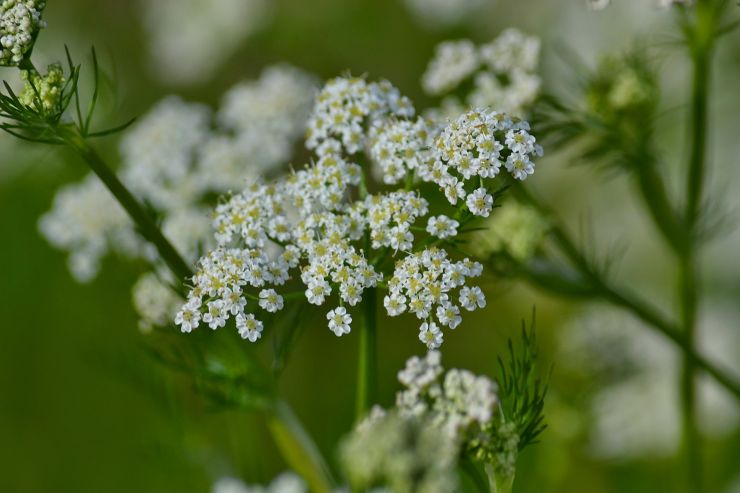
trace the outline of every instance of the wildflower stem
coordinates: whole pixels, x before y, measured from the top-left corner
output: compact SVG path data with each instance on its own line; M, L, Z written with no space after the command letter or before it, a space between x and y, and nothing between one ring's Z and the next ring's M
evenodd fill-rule
M303 478L308 484L310 491L320 493L330 493L332 481L326 464L318 449L290 408L285 402L277 401L267 416L268 426L278 447L291 468Z
M684 352L681 384L683 432L683 443L689 480L687 485L688 491L702 491L701 437L699 432L696 411L696 362L692 355L696 342L697 307L700 295L698 283L699 277L697 261L697 227L703 195L706 171L708 108L711 63L717 19L715 11L708 1L698 1L693 22L687 32L692 65L691 109L688 122L691 146L687 180L687 198L685 214L686 243L679 259L679 298L681 306L681 320L685 342L689 351Z
M188 279L193 275L191 268L174 247L164 236L151 216L108 166L101 157L79 134L77 130L66 127L59 127L56 131L61 139L77 152L109 190L135 223L144 238L155 246L161 257L176 277L181 280Z
M375 402L376 382L377 350L377 288L370 288L365 291L365 297L363 301L364 313L363 323L360 330L357 383L356 408L355 416L358 421L365 416L371 405Z

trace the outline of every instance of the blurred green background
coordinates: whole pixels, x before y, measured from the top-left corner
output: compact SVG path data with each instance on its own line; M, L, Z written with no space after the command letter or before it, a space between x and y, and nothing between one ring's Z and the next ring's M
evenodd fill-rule
M144 267L108 258L99 277L87 286L75 283L66 270L64 253L54 250L37 234L37 220L49 207L57 187L85 175L84 165L63 152L20 144L0 134L0 257L3 265L0 286L0 492L115 492L208 491L216 478L228 473L251 483L266 482L285 468L259 416L214 408L190 390L187 379L169 372L147 355L130 302L130 286ZM484 43L510 25L543 38L542 66L545 89L571 93L577 69L563 53L571 50L591 64L601 52L619 52L637 39L660 47L661 76L666 84L661 148L673 163L665 172L678 176L685 151L683 122L687 69L680 49L667 43L676 37L667 14L650 7L647 0L626 1L599 15L587 12L581 0L498 0L458 26L430 30L419 24L398 0L275 0L264 24L228 54L212 76L192 84L166 84L152 70L147 58L148 37L142 23L141 2L110 0L51 1L45 14L50 26L41 35L36 54L42 61L62 58L65 43L80 59L94 44L114 81L117 99L109 114L116 122L142 113L163 96L175 92L190 100L216 105L224 91L239 80L255 77L265 65L286 61L326 79L346 71L391 80L422 109L433 103L420 92L419 80L437 42L464 37ZM536 304L544 365L554 364L551 395L546 412L550 426L539 445L523 454L515 488L517 492L677 491L684 477L675 456L601 460L589 452L589 422L580 402L591 386L559 363L560 328L583 307L504 281L488 287L490 304L447 337L444 348L445 365L496 375L495 356ZM654 240L624 177L610 178L588 168L570 166L568 155L551 153L541 160L532 184L573 226L588 220L600 246L618 242L628 245L617 276L667 309L673 308L673 264L658 240ZM334 457L334 445L352 424L357 333L338 340L320 323L306 328L282 381L283 393L329 457ZM719 73L714 85L712 133L713 193L732 209L738 206L740 138L740 36L727 38L716 62ZM740 237L730 233L712 245L704 259L706 288L711 299L728 308L720 324L737 335L740 274L736 253ZM391 405L396 389L395 375L409 355L422 353L413 322L405 319L382 324L379 339L381 405ZM727 491L740 476L740 434L736 425L718 437L707 438L704 449L708 491ZM116 162L116 140L98 143L111 162ZM651 407L650 395L637 396L634 405ZM713 316L706 304L702 316ZM3 78L15 75L5 68ZM211 337L230 337L223 331Z

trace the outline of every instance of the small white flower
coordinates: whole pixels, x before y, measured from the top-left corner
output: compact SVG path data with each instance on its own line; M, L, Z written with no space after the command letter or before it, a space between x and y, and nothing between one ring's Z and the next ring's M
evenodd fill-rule
M430 349L436 349L441 346L443 339L443 334L437 325L433 322L426 322L420 325L419 340L422 342Z
M330 285L326 282L322 280L314 280L308 284L308 286L305 292L306 297L309 303L317 305L321 305L325 302L325 297L331 293L331 289Z
M236 318L236 324L238 332L243 339L247 339L251 342L256 342L261 337L261 333L263 329L263 323L255 318L253 314L249 313L250 314L239 314Z
M201 314L199 310L199 305L190 302L185 304L177 314L175 318L175 323L180 326L182 332L187 333L191 332L193 329L197 328L201 319Z
M224 308L224 302L221 300L215 300L207 303L207 311L202 318L204 322L208 324L211 329L215 330L225 326L227 316L227 312Z
M427 225L426 231L430 234L438 238L442 239L458 235L457 234L457 229L459 226L459 222L441 214L440 216L434 216L429 218Z
M484 308L486 305L486 300L484 295L480 288L476 286L471 288L466 286L460 290L460 303L462 307L469 311L473 311L477 308Z
M384 297L384 306L386 309L389 316L398 316L406 311L406 297L401 294L397 293L392 293Z
M492 209L493 203L493 196L487 192L486 188L478 188L473 193L469 194L466 200L466 205L472 214L483 217L488 217Z
M347 334L351 331L350 325L352 321L352 317L346 311L345 307L337 307L336 309L332 310L327 313L328 325L329 329L336 334L334 335L340 336Z
M462 321L459 308L451 303L448 302L437 307L436 315L440 323L454 330Z
M265 289L260 292L259 297L260 298L259 305L260 307L269 312L274 313L282 309L284 304L282 296L276 293L275 289Z

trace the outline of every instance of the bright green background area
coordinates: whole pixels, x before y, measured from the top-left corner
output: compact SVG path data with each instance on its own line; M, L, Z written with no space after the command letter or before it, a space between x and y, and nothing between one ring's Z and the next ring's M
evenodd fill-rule
M0 135L0 147L15 146L2 154L0 165L0 418L0 492L204 492L221 474L234 474L250 482L265 482L285 468L259 416L214 408L190 390L188 380L166 370L147 355L130 303L130 286L144 267L109 258L98 279L86 286L75 283L67 273L64 255L50 247L37 233L37 218L49 208L56 188L85 174L84 165L62 151L18 145ZM216 104L225 88L275 62L289 62L326 78L343 72L388 78L422 108L432 102L420 94L419 79L437 41L466 36L483 43L510 24L545 37L544 65L549 86L565 84L573 69L556 54L563 45L588 54L593 46L620 47L637 31L619 9L596 18L584 13L580 0L503 1L463 28L431 32L419 27L396 0L276 0L274 17L262 31L249 38L208 84L183 88L163 87L147 70L144 37L135 3L111 0L51 1L46 13L50 28L41 34L38 51L46 58L63 57L63 42L81 57L94 44L117 82L118 108L110 113L116 122L143 112L162 96L176 91L188 99ZM586 391L558 372L554 351L559 324L577 307L504 282L491 288L488 307L446 337L444 358L447 365L495 375L495 356L536 303L545 364L555 363L549 422L542 444L523 454L515 491L530 492L645 492L677 490L683 478L674 459L617 463L598 462L586 454L584 425L566 404ZM357 332L338 340L324 326L322 312L313 313L281 383L284 393L328 457L334 457L334 445L352 423ZM611 182L583 168L568 168L566 155L545 158L533 183L576 223L583 215L583 207L596 194L620 198L620 207L627 207L624 181ZM409 318L389 322L383 317L379 339L381 405L391 405L396 388L395 374L408 356L424 352L416 338L416 321ZM656 241L628 262L623 276L636 277L648 292L667 292L656 300L670 307L671 263ZM739 436L705 443L710 491L718 491L738 470ZM740 42L736 35L722 55L719 97L723 115L738 114L740 95L731 91L740 66ZM670 81L668 96L680 101L685 86L680 54L676 49L666 63ZM719 155L732 155L740 123L729 116L712 136L730 149ZM666 125L667 152L681 157L680 107ZM723 279L708 287L724 297L737 293L737 281ZM115 140L98 144L111 161L116 162ZM597 223L608 206L592 208L590 219ZM614 237L625 229L618 224L605 227ZM671 33L663 22L660 40ZM604 26L622 22L620 30ZM637 220L638 232L647 227ZM0 77L14 77L8 69ZM214 338L231 336L221 331Z

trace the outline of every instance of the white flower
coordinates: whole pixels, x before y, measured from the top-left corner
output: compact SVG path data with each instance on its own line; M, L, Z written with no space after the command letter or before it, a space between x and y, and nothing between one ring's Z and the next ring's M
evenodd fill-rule
M471 288L466 286L461 289L459 300L462 307L469 311L473 311L477 308L484 308L486 305L486 300L484 295L480 288L476 286Z
M21 62L32 47L34 40L39 29L45 26L45 22L40 18L46 2L42 0L3 0L0 4L0 66L16 66Z
M443 215L430 217L428 221L426 231L437 238L443 239L457 235L457 229L459 226L459 222Z
M486 188L478 188L466 198L466 204L470 212L475 215L484 217L488 217L492 209L493 203L493 196L487 192Z
M480 63L477 47L468 39L454 42L450 41L439 44L436 48L435 55L422 77L422 86L428 94L437 95L452 90L463 80L470 76L478 67Z
M459 308L448 302L437 307L436 315L440 323L454 330L462 321Z
M265 289L260 291L259 298L260 298L259 305L260 307L269 312L274 313L282 309L284 304L282 296L276 293L275 289Z
M141 253L141 243L136 234L126 213L96 176L90 174L80 183L65 186L57 192L51 210L40 218L39 228L44 237L56 247L68 250L72 253L68 263L73 276L80 282L86 282L94 278L98 271L101 259L110 249L124 256L131 256Z
M525 180L530 175L534 173L534 165L526 154L512 154L507 158L506 165L506 169L518 180Z
M233 54L243 40L263 26L269 16L270 6L269 0L168 0L143 1L139 2L148 40L150 66L155 75L167 83L192 84L210 80L217 68Z
M540 42L538 38L529 36L514 28L510 28L503 31L495 40L488 44L480 47L480 57L494 72L499 74L517 72L531 72L537 69L540 49Z
M393 293L384 297L384 306L386 309L389 316L397 316L406 311L406 297L398 293Z
M434 159L431 150L431 140L434 130L426 119L420 118L415 121L390 119L375 124L370 130L369 153L385 184L396 184L408 177L416 170L424 171Z
M138 279L132 290L132 298L134 307L140 318L139 327L144 332L149 331L154 327L165 326L170 324L182 305L182 298L175 293L171 287L166 284L154 273L146 273Z
M327 313L328 326L331 331L335 333L335 335L339 336L350 333L351 329L350 325L352 321L352 317L346 311L345 307L337 307L336 309L332 310Z
M405 369L398 373L399 382L406 388L396 394L396 403L402 415L429 419L433 427L443 430L446 435L457 441L464 440L472 434L473 436L492 422L494 410L498 401L496 384L485 376L477 376L466 370L451 369L445 373L440 361L440 352L430 350L425 358L412 357L407 361Z
M443 100L439 109L431 111L427 116L438 121L456 117L467 107L486 107L521 116L531 107L540 92L541 80L536 73L539 59L540 43L538 38L526 35L515 29L507 29L491 42L478 48L468 41L442 43L437 48L436 53L422 79L422 85L427 93L434 95L447 95ZM463 101L450 92L465 81L469 81L471 87Z
M252 313L244 314L240 313L236 318L236 324L238 332L243 339L247 339L251 342L256 342L261 337L261 333L263 329L263 323L255 318Z
M185 304L175 316L175 323L180 326L182 332L187 333L198 327L201 317L200 307L198 304L189 302Z
M420 325L419 340L421 341L430 349L436 349L441 346L443 339L443 334L437 325L433 322L425 322Z
M203 317L203 321L208 324L210 328L215 330L224 326L227 318L227 312L224 308L224 302L218 298L217 300L211 301L207 303L207 310Z
M409 117L413 115L414 110L409 100L401 95L398 90L386 81L368 83L364 79L339 77L328 81L317 97L316 105L309 121L307 144L308 149L317 149L320 155L325 156L329 150L336 150L335 144L323 148L322 144L333 141L341 144L348 154L354 154L366 147L366 131L372 124L390 116Z

